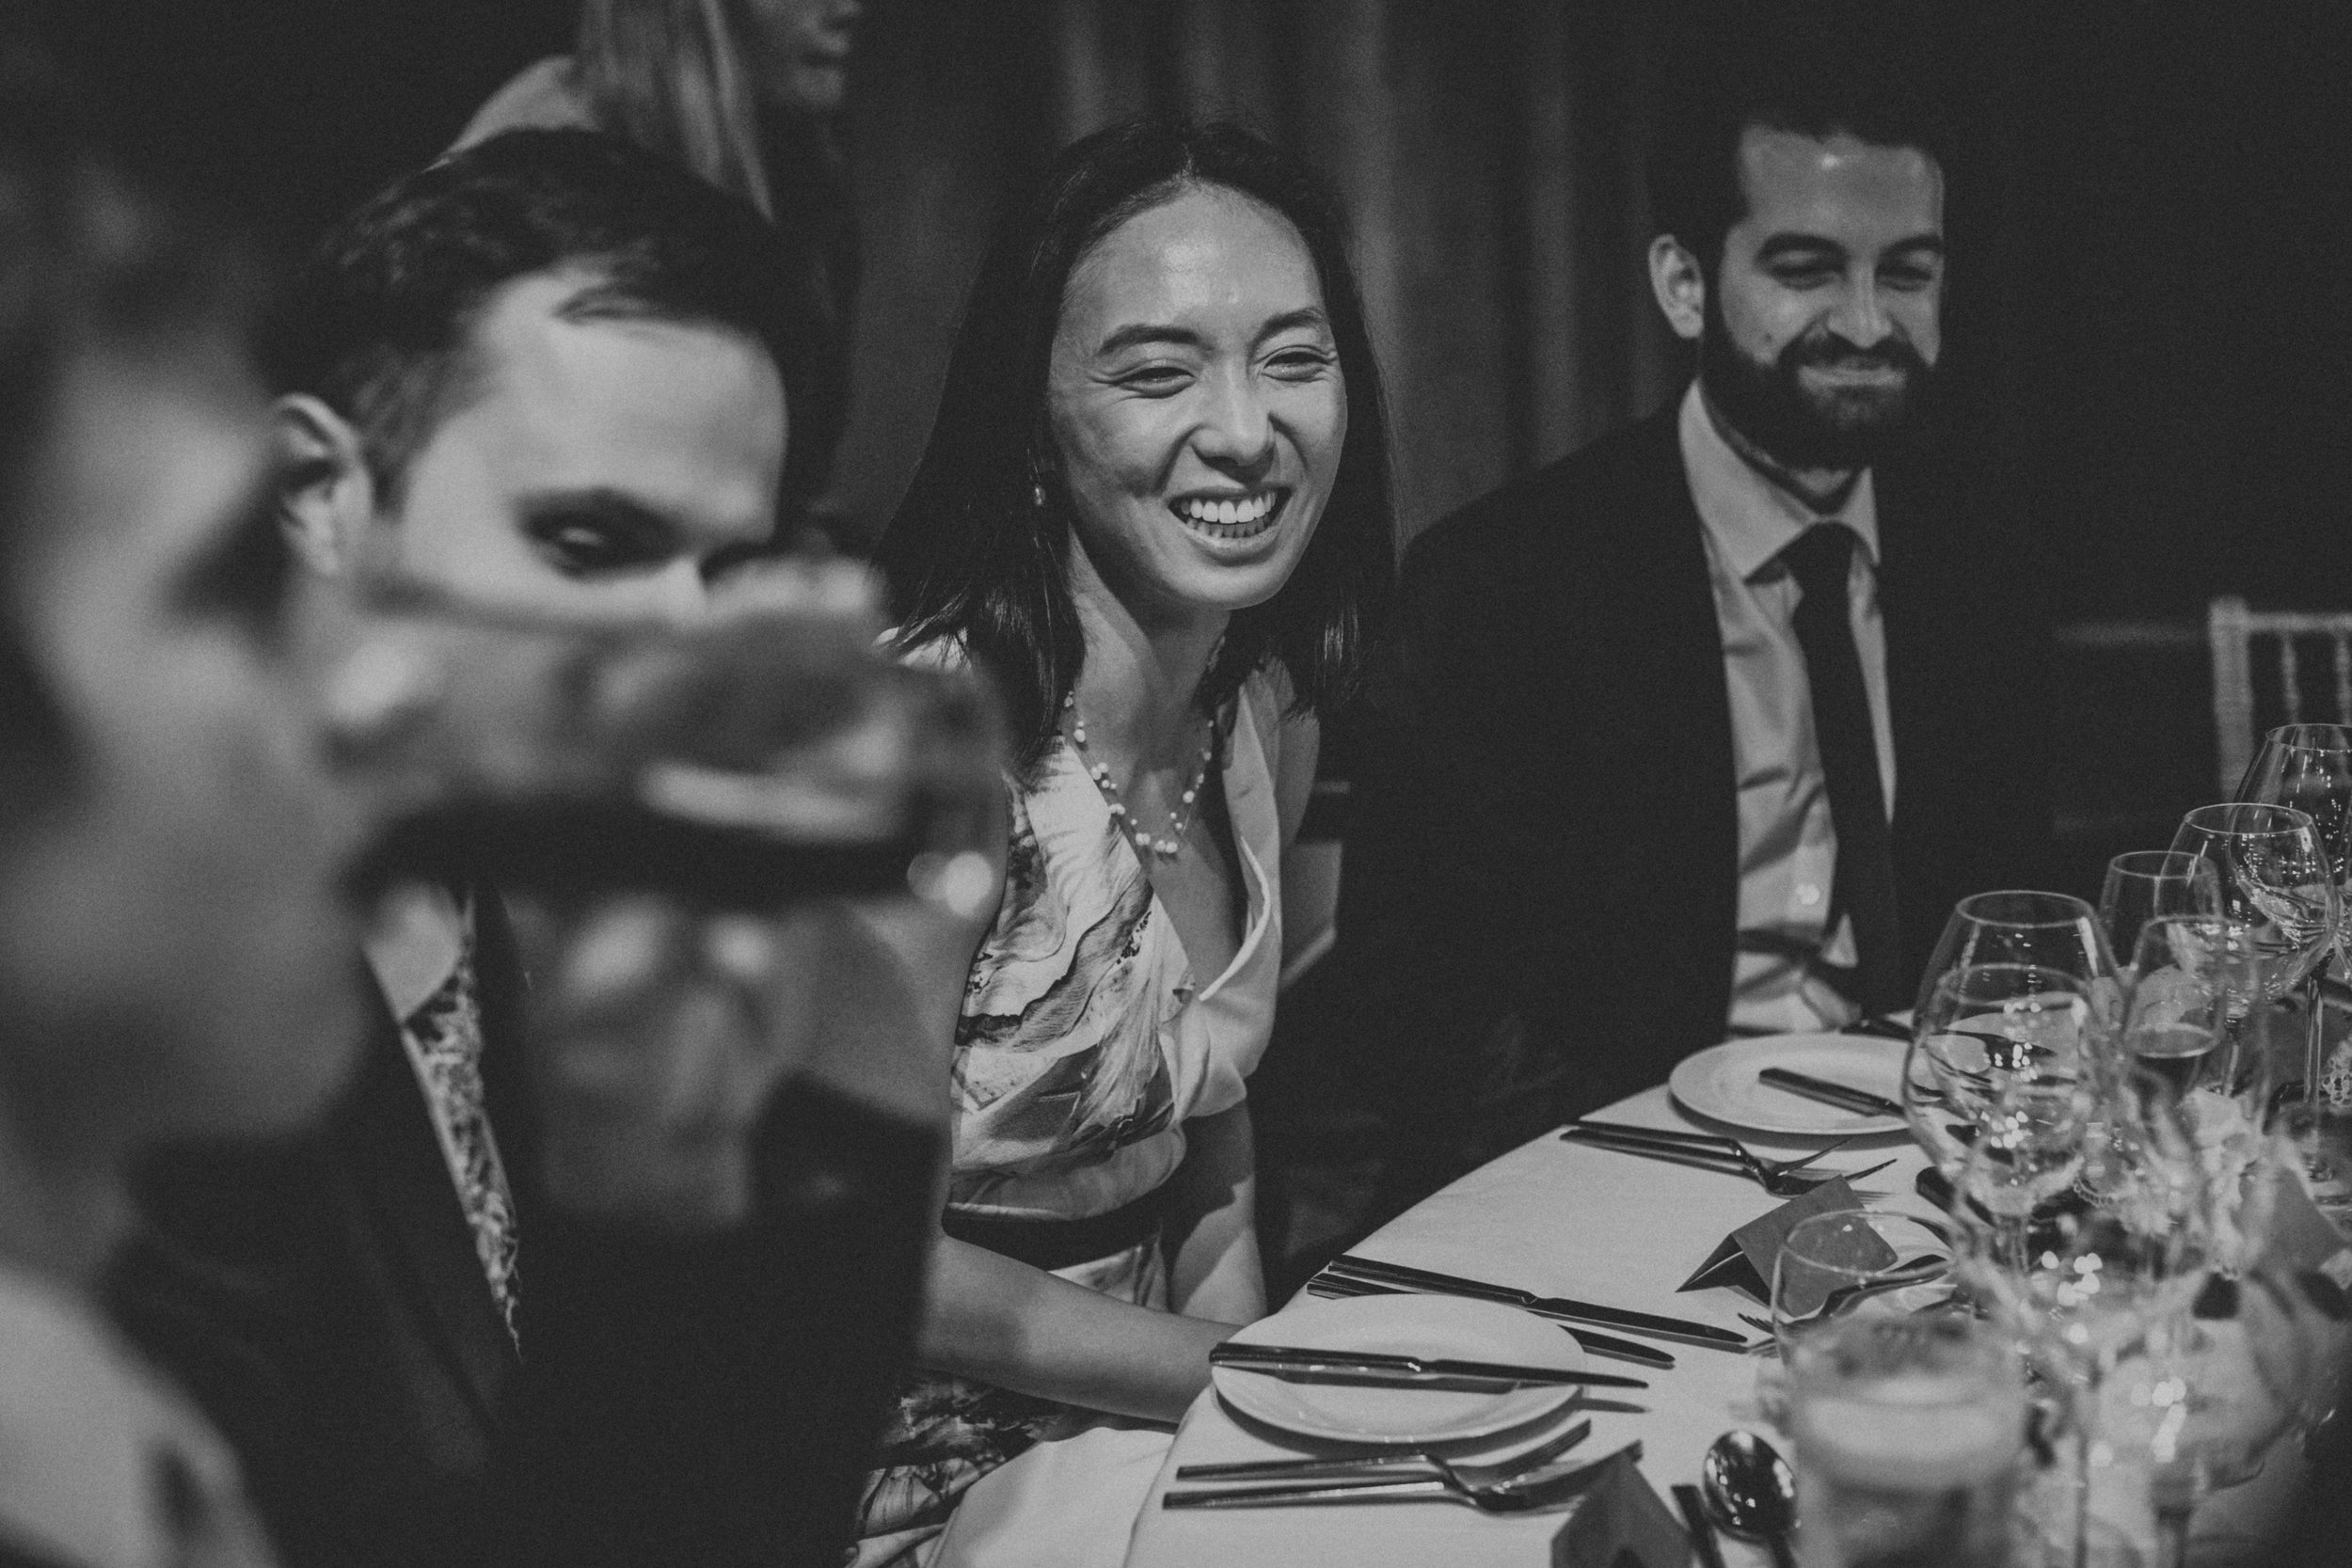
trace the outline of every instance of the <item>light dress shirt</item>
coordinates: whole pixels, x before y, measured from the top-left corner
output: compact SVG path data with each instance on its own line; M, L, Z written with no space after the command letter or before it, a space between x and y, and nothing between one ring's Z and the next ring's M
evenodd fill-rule
M1727 1030L1732 1036L1833 1029L1853 1021L1859 1009L1825 978L1824 966L1850 971L1857 959L1850 918L1828 929L1837 845L1814 725L1806 663L1792 623L1801 590L1779 555L1820 520L1843 523L1860 541L1851 557L1849 601L1890 821L1895 800L1894 750L1887 694L1885 641L1876 585L1879 541L1872 476L1862 472L1836 512L1822 515L1771 481L1725 443L1693 382L1680 406L1678 436L1685 471L1702 524L1724 658L1739 819L1738 931Z
M77 1568L268 1568L275 1559L246 1497L232 1452L196 1409L142 1363L92 1309L62 1285L0 1263L0 1540L23 1551Z

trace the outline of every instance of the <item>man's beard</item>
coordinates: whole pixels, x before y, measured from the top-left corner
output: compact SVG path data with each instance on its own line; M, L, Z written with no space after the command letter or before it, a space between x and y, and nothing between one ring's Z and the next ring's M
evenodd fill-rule
M1774 361L1766 365L1748 356L1733 343L1711 290L1699 351L1700 376L1708 394L1724 420L1772 460L1789 471L1851 470L1868 467L1888 453L1925 416L1934 386L1933 372L1911 343L1891 337L1867 351L1820 326L1786 346ZM1901 379L1892 387L1851 387L1817 392L1804 387L1800 372L1807 366L1895 371Z

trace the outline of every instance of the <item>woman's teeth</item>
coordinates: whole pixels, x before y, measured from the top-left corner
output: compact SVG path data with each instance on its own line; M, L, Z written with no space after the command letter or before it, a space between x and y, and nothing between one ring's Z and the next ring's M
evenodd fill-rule
M1279 494L1271 490L1232 499L1214 500L1194 497L1176 503L1175 510L1184 522L1215 538L1234 539L1250 537L1269 527L1279 509Z

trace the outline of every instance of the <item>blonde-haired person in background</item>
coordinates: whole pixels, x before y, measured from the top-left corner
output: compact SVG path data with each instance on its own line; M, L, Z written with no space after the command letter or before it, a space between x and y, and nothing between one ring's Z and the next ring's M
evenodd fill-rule
M848 63L864 11L863 0L582 0L572 54L541 59L519 72L487 101L455 140L459 149L514 128L586 129L612 135L675 161L698 177L743 199L778 228L791 262L783 285L798 294L795 314L808 328L796 363L786 368L793 442L785 482L786 538L809 521L834 532L820 505L846 419L849 384L848 326L857 267L852 205L834 120L846 97Z

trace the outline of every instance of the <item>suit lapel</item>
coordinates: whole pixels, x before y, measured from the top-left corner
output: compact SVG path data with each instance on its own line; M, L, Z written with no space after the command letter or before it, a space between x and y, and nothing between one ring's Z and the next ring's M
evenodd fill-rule
M496 1307L421 1086L393 1017L379 996L377 1020L356 1090L348 1103L343 1141L351 1151L364 1200L396 1266L407 1274L433 1342L475 1402L486 1425L494 1422L500 1389L516 1364L513 1347Z

